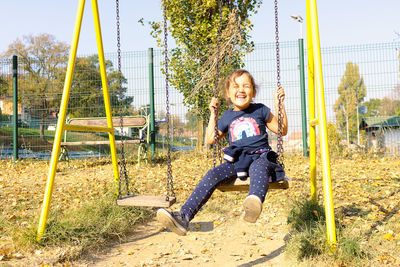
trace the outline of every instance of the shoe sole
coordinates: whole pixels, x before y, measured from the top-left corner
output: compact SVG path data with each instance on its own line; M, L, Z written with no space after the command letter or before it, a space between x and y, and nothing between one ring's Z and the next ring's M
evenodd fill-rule
M243 204L244 212L245 210L244 220L251 223L255 223L260 215L262 210L262 204L260 200L256 197L247 197L244 202Z
M187 231L187 230L180 225L172 216L172 215L165 210L163 209L159 209L157 212L157 220L166 228L177 234L182 236L186 235Z

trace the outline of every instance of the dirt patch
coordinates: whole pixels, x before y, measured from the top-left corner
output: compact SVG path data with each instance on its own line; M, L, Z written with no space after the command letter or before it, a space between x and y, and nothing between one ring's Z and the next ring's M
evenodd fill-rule
M89 266L191 266L195 265L202 266L284 266L288 264L284 256L284 250L286 245L287 233L286 218L281 209L272 207L272 205L267 203L259 220L254 224L244 222L241 205L231 205L231 212L223 216L210 211L200 212L190 224L190 230L186 236L179 236L165 229L156 221L140 227L134 236L121 245L111 248L107 251L93 255L78 264Z

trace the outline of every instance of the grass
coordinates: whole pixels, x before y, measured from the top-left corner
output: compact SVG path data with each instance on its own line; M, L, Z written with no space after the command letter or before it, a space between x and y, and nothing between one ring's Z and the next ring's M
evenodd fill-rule
M291 229L290 238L287 249L289 256L295 258L298 262L302 262L308 259L308 264L312 263L315 259L338 266L361 265L369 256L361 249L360 245L361 241L359 237L347 229L339 222L336 223L337 242L335 247L328 245L326 224L323 206L310 200L304 201L298 201L294 202L293 207L290 211L288 217L288 223Z
M19 126L18 131L19 135L29 136L38 137L40 136L39 129L24 128L20 127ZM0 129L4 134L9 134L12 136L13 131L13 127L7 126L2 126ZM45 136L49 136L53 135L54 138L54 132L56 131L46 130L44 131L45 135Z
M6 168L7 172L0 172L0 197L1 201L0 214L0 260L11 260L19 255L28 255L38 250L42 251L43 255L52 251L63 251L55 255L49 255L56 258L48 262L56 262L75 259L87 251L91 251L101 248L107 243L120 241L136 230L137 224L152 218L154 214L151 209L128 207L118 207L115 203L112 170L110 163L103 160L74 160L68 164L60 162L57 168L57 175L53 191L50 212L45 232L41 241L36 242L36 234L48 167L46 161L26 161L15 164L11 161L0 161L1 168ZM135 164L128 166L135 170Z
M319 204L309 200L302 202L298 201L294 201L293 208L290 210L288 218L288 223L294 230L299 232L315 228L315 226L319 224L325 219L324 208Z
M40 241L36 240L36 226L35 224L16 235L16 244L29 248L35 247L38 248L45 247L49 248L54 247L61 246L68 249L68 253L63 253L63 257L57 261L74 260L86 252L96 250L104 246L111 241L115 240L119 241L123 240L128 234L132 233L135 225L144 221L152 215L149 210L136 207L120 207L116 206L114 197L112 193L108 192L101 198L86 202L81 207L64 211L56 210L50 214L46 229Z

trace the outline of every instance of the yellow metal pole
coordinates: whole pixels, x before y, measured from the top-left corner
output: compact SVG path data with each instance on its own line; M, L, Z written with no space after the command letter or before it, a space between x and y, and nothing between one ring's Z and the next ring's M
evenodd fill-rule
M48 175L46 188L44 197L40 219L37 234L37 240L40 240L44 232L48 215L56 170L58 161L58 156L60 152L60 144L61 144L69 98L70 91L75 62L79 39L84 8L85 4L85 0L80 0L76 17L72 43L71 45L66 75L63 92L60 109L54 141L53 145L49 171Z
M308 70L308 81L309 103L309 110L310 134L309 132L310 140L310 171L311 193L311 200L315 203L317 203L317 193L316 170L316 123L312 123L316 120L315 111L315 96L314 73L313 48L312 45L312 34L307 34L307 48ZM307 1L306 6L306 13L307 33L312 33L311 32L311 23L309 7L309 1Z
M322 65L320 50L320 44L318 22L317 9L316 0L309 0L310 2L309 10L310 12L312 41L314 56L316 90L318 115L319 121L319 131L322 163L323 179L324 199L328 241L331 246L336 246L336 233L334 215L333 199L332 194L331 178L329 154L327 131L327 127L325 107Z
M108 87L107 78L104 55L102 38L100 22L98 7L97 0L92 0L92 7L93 13L97 44L100 70L102 83L105 108L107 120L107 124L109 128L113 128L112 116L110 102ZM118 161L116 151L114 130L109 133L110 146L110 150L112 159L113 170L115 183L118 184L119 177L118 166Z

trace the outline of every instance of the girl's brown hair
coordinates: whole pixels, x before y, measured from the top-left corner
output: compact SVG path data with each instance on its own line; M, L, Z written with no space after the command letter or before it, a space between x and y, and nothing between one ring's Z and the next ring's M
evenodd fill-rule
M254 78L247 70L243 69L236 69L238 70L234 70L226 79L225 78L223 91L222 93L226 100L227 98L227 97L226 93L231 85L235 78L240 76L244 74L246 74L249 76L253 90L254 90L254 96L255 96L257 92L258 86L255 82Z

